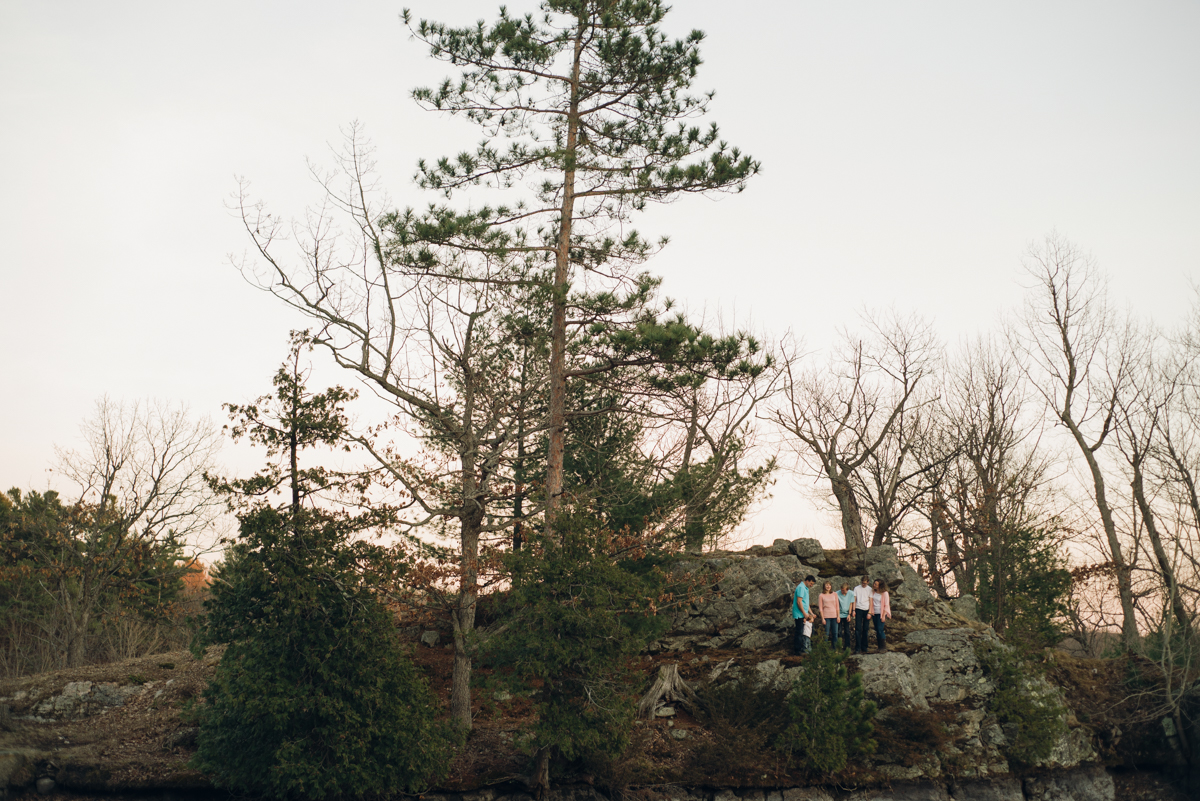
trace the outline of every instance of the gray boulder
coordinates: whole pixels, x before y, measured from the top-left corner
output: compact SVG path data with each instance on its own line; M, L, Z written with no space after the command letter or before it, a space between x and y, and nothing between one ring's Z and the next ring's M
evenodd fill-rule
M680 611L673 620L672 632L676 634L707 634L720 641L707 646L714 647L726 644L734 638L743 636L756 628L777 634L790 623L772 607L785 605L795 586L802 578L803 567L794 555L742 558L723 558L682 561L673 567L677 575L720 574L712 593L707 594L700 602Z
M1115 787L1112 777L1100 767L1094 767L1026 778L1023 786L1025 798L1029 801L1115 801Z
M780 635L757 629L755 629L741 638L738 644L742 649L751 650L755 650L765 648L773 648L781 644L784 638Z
M790 545L792 553L804 562L813 563L825 561L824 550L819 540L810 538L802 538L791 541Z
M864 554L864 559L867 574L871 580L882 579L888 583L890 587L898 587L902 582L904 577L901 571L900 562L896 548L888 545L867 547Z
M963 782L954 787L952 795L953 801L1025 801L1021 781L1011 776L987 780Z
M929 704L927 698L919 688L911 661L906 655L894 652L859 657L858 666L862 673L862 687L869 697L880 700L885 699L893 703L898 702L917 709L928 710Z
M782 790L780 801L834 801L833 796L827 791L821 788L789 788Z
M90 681L67 682L60 695L52 696L37 704L33 710L35 719L54 720L74 720L96 714L109 708L121 706L131 697L144 691L151 684L141 685L136 684L120 686L114 683L94 683Z
M904 638L907 643L920 646L920 650L911 657L912 668L918 692L929 701L951 703L972 699L980 702L994 691L994 686L984 675L974 648L975 630L967 628L914 631Z
M919 784L899 785L889 788L874 788L853 793L848 797L847 801L951 801L945 786L926 783Z
M950 603L951 607L955 612L968 620L979 622L978 605L974 596L967 594L951 600Z

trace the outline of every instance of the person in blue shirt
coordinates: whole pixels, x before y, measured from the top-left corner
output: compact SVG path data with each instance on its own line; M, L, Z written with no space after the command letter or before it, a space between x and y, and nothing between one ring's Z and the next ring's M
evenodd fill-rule
M854 606L855 597L849 583L843 583L840 590L837 594L839 607L839 628L843 645L848 651L851 647L851 613Z
M816 578L810 574L804 581L797 585L793 595L792 611L794 622L794 653L798 655L805 654L809 650L810 636L805 633L806 623L810 626L815 617L810 605L809 594L810 588L816 584Z

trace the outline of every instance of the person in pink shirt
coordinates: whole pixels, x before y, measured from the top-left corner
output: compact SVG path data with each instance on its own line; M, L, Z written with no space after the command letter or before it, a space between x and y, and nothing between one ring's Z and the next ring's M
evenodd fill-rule
M832 648L837 645L839 618L839 607L837 594L833 590L832 582L824 582L822 592L818 597L818 608L820 616L824 621L826 635Z
M870 602L871 606L870 610L875 630L879 652L887 652L886 635L884 621L892 617L890 606L890 598L886 582L878 578L874 583Z

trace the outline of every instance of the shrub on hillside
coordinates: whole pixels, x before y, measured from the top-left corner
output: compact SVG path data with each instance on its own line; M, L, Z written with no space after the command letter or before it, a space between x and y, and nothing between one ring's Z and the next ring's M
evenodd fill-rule
M776 741L776 747L788 754L791 759L812 774L832 774L843 770L852 757L873 752L876 745L872 737L874 729L872 722L876 709L875 703L865 700L860 674L850 674L845 664L846 655L843 651L832 648L823 637L814 637L812 648L787 697L788 723Z
M537 715L530 742L536 753L533 782L540 788L548 787L550 764L614 759L626 749L634 721L638 674L630 668L629 660L662 631L665 621L655 615L655 603L662 589L662 578L644 544L636 535L615 535L586 516L559 515L556 538L533 533L523 549L509 553L505 563L512 584L504 606L504 622L485 643L483 661L499 669L496 679L531 691Z
M691 754L692 768L705 778L720 780L759 773L765 768L764 759L779 760L779 754L770 748L789 722L787 702L788 688L776 686L773 682L745 683L736 679L728 679L721 682L702 685L697 692L699 704L695 716L711 736L701 740Z
M229 644L197 711L201 730L193 765L212 776L217 786L279 798L323 798L420 791L446 768L454 744L449 729L437 720L437 702L396 638L393 621L356 565L371 557L370 546L349 540L339 517L305 510L298 525L288 513L264 506L242 516L240 538L215 576L202 642Z
M988 643L977 645L976 650L985 674L997 688L989 701L989 712L995 715L1007 738L1007 743L1003 750L1007 758L1025 766L1033 765L1049 757L1055 744L1066 731L1065 707L1045 684L1034 680L1040 673L1036 666L1023 658L1017 650L1000 644Z

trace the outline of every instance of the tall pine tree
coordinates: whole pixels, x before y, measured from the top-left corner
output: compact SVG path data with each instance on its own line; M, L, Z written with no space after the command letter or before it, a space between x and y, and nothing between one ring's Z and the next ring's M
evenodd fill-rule
M461 73L437 87L416 89L413 97L429 108L461 116L481 127L487 137L475 151L420 164L418 183L448 196L467 187L529 190L519 203L462 211L439 207L425 215L401 214L391 220L399 241L430 243L451 253L485 252L510 258L517 254L545 266L550 306L548 447L545 486L546 526L551 533L564 489L564 459L570 381L596 375L621 363L648 364L694 359L719 345L679 319L665 320L648 308L657 280L636 270L654 248L635 231L618 238L612 233L649 202L667 202L685 193L740 191L760 165L720 139L715 123L704 129L692 122L706 112L713 95L690 93L700 62L701 31L674 40L659 29L668 9L658 0L543 0L539 13L513 17L503 6L495 23L459 28L422 20L411 29L435 58L453 64ZM457 257L438 264L433 249L414 247L415 267L453 270ZM587 334L598 346L580 352L570 344L574 334Z

